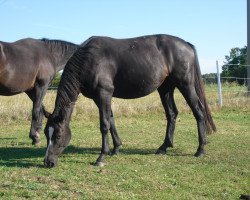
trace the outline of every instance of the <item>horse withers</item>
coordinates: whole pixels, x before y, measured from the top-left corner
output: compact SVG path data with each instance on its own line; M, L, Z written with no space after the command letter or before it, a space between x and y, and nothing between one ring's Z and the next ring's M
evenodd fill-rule
M49 117L45 128L45 132L47 139L47 149L44 161L45 166L52 167L57 164L58 157L69 143L71 136L69 125L70 120L75 101L80 93L89 98L93 99L99 109L100 121L100 128L102 135L102 145L101 152L95 164L99 166L104 165L105 156L109 153L108 135L109 129L111 133L114 145L113 154L117 153L121 144L120 139L115 128L113 114L111 108L111 101L112 97L127 99L132 99L145 96L157 90L160 96L166 114L167 120L166 136L164 142L157 150L156 154L165 154L168 148L173 146L173 139L176 119L178 112L174 99L174 89L177 87L185 98L193 113L198 125L198 138L199 144L195 156L199 157L205 153L206 137L206 132L211 132L216 130L211 114L206 101L202 79L196 51L193 45L177 37L166 35L154 35L127 39L115 39L107 37L97 37L91 38L75 52L66 65L59 86L53 113Z
M12 43L9 43L0 41L0 95L11 96L25 92L33 102L32 119L30 131L29 135L34 145L40 143L40 132L42 125L42 120L45 110L42 104L43 98L51 81L57 72L63 69L67 61L79 46L69 42L59 40L37 39L28 38L26 39L22 39Z

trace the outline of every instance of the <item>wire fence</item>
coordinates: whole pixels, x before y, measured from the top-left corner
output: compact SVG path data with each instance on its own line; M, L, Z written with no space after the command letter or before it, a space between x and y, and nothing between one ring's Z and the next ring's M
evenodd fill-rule
M220 77L221 82L222 84L225 83L239 83L239 81L243 82L243 85L247 85L247 81L250 80L250 78L246 78L234 77ZM209 77L203 78L205 84L217 84L217 76L213 77Z
M218 101L219 107L223 107L223 95L230 93L232 95L227 95L227 97L234 95L246 97L250 97L250 81L249 76L247 79L247 72L245 72L249 70L250 65L232 64L225 64L220 67L219 66L218 61L216 61L217 74L210 74L210 77L208 77L204 76L205 80L204 79L205 84L217 84L218 92ZM242 76L240 77L230 77L230 74L234 74ZM220 68L222 69L222 73L220 73ZM227 75L224 78L223 75Z
M223 85L227 85L238 86L237 88L242 88L239 90L240 89L235 89L228 87L224 88L224 91L231 92L248 92L247 89L247 81L250 80L250 78L231 77L220 77L220 80L222 84L222 87L223 89ZM209 84L215 85L219 84L218 83L217 77L207 77L203 79L205 85L211 85ZM238 80L244 81L242 82L244 83L240 86L238 83ZM214 90L218 91L217 89Z

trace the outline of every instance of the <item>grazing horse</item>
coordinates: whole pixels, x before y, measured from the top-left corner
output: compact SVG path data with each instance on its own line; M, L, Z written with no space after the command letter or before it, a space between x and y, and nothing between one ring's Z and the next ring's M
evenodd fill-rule
M39 132L42 126L42 120L45 110L42 104L43 98L51 81L57 72L64 68L66 63L79 46L75 44L68 42L57 40L40 39L40 40L28 38L26 39L22 39L12 43L0 42L0 95L9 96L25 92L33 102L32 117L30 132L29 136L32 140L32 144L36 144L40 143L40 137Z
M112 97L127 99L132 99L145 96L156 90L158 90L167 118L167 126L165 139L163 144L159 148L156 153L165 155L167 148L173 147L173 138L176 119L178 112L174 100L174 89L178 88L186 100L192 111L197 122L199 143L195 156L202 156L205 152L204 148L206 143L206 132L211 132L216 130L216 128L206 101L202 79L196 51L193 45L179 38L168 35L154 35L127 39L115 39L107 37L97 37L91 38L75 52L66 65L59 86L53 113L48 116L48 120L45 129L45 133L47 140L47 148L44 163L48 168L57 165L58 157L69 143L71 136L71 132L69 126L72 110L79 94L80 93L89 98L93 99L99 110L100 124L100 129L102 136L102 146L100 155L96 161L96 165L100 166L104 165L105 156L109 153L108 134L109 129L111 132L114 145L113 154L118 153L121 142L118 136L115 128L113 114L111 108L111 101Z

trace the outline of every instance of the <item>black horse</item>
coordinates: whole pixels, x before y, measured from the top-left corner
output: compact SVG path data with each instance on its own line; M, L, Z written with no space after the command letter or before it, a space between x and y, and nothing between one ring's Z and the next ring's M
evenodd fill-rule
M35 39L27 38L12 43L0 42L0 95L9 96L25 92L33 102L32 117L32 121L29 135L33 142L31 143L36 144L40 143L40 138L39 131L41 130L43 114L46 111L42 105L43 98L52 79L59 70L63 69L66 63L79 46L75 44L63 41L43 39L39 40Z
M46 126L45 132L47 139L47 149L44 164L48 167L54 167L57 163L58 157L69 143L71 136L69 123L74 105L80 92L85 96L94 100L99 109L100 123L100 128L102 135L102 147L100 155L96 161L96 165L103 166L105 157L109 153L108 138L108 132L110 129L112 136L114 145L113 154L118 153L119 147L121 143L116 131L111 106L111 99L113 96L119 98L130 99L142 97L151 93L157 89L159 93L168 120L165 140L156 153L161 154L166 153L167 148L173 147L173 137L175 126L175 122L178 112L174 100L174 89L178 88L181 92L192 110L198 124L199 145L195 156L202 156L205 152L204 147L206 143L206 132L211 132L216 130L206 101L202 79L196 51L193 45L179 38L168 35L154 35L129 39L115 39L107 37L97 37L91 38L82 46L77 50L67 63L60 82L56 99L54 112L49 116Z

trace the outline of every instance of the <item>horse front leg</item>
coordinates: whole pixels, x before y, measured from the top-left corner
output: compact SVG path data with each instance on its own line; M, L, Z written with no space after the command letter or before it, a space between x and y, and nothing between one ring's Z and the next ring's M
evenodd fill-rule
M121 140L117 132L115 125L114 116L112 111L111 109L110 125L110 132L112 137L114 149L113 147L113 150L111 151L111 155L117 155L119 152L120 147L122 144Z
M110 127L111 108L111 104L112 92L102 89L101 88L98 92L98 94L94 100L97 105L99 109L100 125L100 129L102 136L102 147L101 152L95 164L97 166L103 166L105 165L105 161L104 161L106 156L109 152L108 134Z
M165 88L163 87L159 88L158 91L161 98L161 101L164 108L167 119L167 125L166 134L164 142L158 149L156 152L156 154L166 154L167 150L167 148L172 147L173 147L173 142L174 132L175 128L176 120L178 113L177 107L176 107L174 99L174 87L169 87L169 86Z

